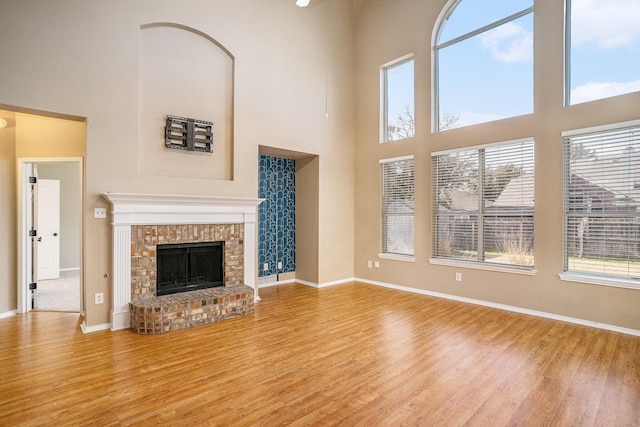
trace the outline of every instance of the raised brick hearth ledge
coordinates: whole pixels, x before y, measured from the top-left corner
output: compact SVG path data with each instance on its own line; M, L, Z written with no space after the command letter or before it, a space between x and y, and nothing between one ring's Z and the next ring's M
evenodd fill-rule
M247 315L254 313L254 288L244 285L232 285L234 286L218 287L138 300L130 302L131 316L131 328L139 334L161 334Z

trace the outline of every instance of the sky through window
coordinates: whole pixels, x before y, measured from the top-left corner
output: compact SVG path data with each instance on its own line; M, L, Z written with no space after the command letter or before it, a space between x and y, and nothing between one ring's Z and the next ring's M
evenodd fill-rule
M533 112L533 23L532 0L498 1L462 0L450 12L441 25L437 48L437 63L439 130L444 130L450 127L458 127L526 114ZM445 123L446 118L455 118L453 125Z
M569 100L570 104L576 104L636 91L640 91L640 0L571 0L570 9L570 87Z

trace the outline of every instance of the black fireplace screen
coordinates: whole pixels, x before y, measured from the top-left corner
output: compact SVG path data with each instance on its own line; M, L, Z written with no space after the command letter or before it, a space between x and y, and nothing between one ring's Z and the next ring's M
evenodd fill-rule
M175 244L157 245L157 296L200 289L223 286L224 269L223 254L223 242L207 242L203 243Z

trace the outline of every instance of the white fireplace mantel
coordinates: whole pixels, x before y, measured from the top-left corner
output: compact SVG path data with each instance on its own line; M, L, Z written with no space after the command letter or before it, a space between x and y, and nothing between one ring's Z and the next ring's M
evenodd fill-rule
M129 304L131 300L131 225L204 224L244 224L244 283L254 288L254 294L258 300L257 277L257 207L264 199L227 197L122 193L106 192L102 194L112 205L113 246L112 287L113 306L111 313L111 330L125 329L130 327L130 315Z

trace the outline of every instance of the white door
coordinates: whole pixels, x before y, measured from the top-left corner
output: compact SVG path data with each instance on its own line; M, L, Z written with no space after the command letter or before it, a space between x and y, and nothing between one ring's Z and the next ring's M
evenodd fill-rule
M60 242L59 238L60 222L60 181L56 180L38 179L37 184L36 218L35 219L37 234L37 251L37 280L58 279L60 275Z

